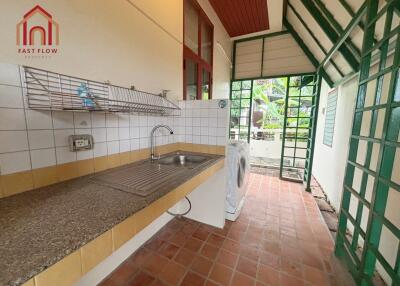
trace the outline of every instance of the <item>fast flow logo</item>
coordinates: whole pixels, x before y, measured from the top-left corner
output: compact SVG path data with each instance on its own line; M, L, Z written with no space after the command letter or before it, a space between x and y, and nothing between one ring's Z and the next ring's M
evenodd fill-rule
M59 24L53 19L52 15L40 6L38 4L23 16L23 20L19 22L16 27L16 43L18 47L18 53L26 56L35 57L33 56L46 57L58 53L59 37Z

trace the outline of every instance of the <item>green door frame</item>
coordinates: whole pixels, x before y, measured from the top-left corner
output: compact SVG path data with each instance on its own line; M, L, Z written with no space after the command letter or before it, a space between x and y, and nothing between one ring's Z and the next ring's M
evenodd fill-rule
M307 73L265 77L249 78L231 81L230 98L231 102L230 115L230 124L229 137L232 139L246 140L250 144L250 130L252 122L252 112L253 84L254 80L277 78L287 78L285 105L285 113L282 140L282 149L280 167L280 175L281 179L305 183L306 190L309 191L310 187L316 128L316 124L318 115L318 109L320 86L322 79L322 73L320 69L318 73ZM289 147L284 144L288 138L286 131L287 131L288 100L290 96L289 92L291 88L299 88L300 95L298 97L299 104L297 107L299 115L301 96L301 90L305 86L296 86L290 87L290 79L297 77L302 79L313 76L313 82L306 85L313 87L311 96L304 96L304 98L308 97L312 98L310 117L304 118L300 118L297 114L296 133L295 137L290 137L295 143L294 154L296 154L296 149L302 149L306 150L306 157L286 156L284 152ZM283 176L283 169L293 167L284 165L284 156L292 158L294 163L296 159L305 161L304 176L298 180ZM307 138L303 137L298 137L298 130L306 127L299 127L298 124L300 119L309 119L308 134ZM232 137L231 124L234 117L238 121L239 131L237 136ZM240 123L242 118L243 110L246 110L246 117L247 127L243 127L243 133ZM307 147L299 147L297 143L302 140L307 140Z

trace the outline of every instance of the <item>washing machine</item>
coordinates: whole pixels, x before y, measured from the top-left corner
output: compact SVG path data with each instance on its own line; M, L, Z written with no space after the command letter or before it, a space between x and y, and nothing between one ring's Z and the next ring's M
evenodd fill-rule
M226 219L233 221L237 219L239 215L245 199L249 177L250 170L249 155L249 145L247 142L239 141L230 141L227 146L227 169L228 173L227 177L226 208Z

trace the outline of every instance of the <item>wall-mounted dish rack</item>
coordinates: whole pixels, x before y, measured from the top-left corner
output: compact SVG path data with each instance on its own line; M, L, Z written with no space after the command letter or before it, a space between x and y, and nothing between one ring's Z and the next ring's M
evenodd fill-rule
M31 67L23 66L22 71L29 108L33 109L48 110L81 111L93 111L120 112L129 113L133 112L154 113L162 115L177 115L181 109L171 101L159 95L142 91L130 89L105 83L80 78L61 74Z

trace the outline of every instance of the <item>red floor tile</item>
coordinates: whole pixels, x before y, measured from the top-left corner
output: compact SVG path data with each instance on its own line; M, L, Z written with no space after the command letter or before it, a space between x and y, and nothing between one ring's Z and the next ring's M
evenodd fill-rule
M197 274L193 272L188 272L185 276L181 284L181 286L203 286L205 283L205 278L204 278Z
M224 265L217 263L214 266L210 275L210 279L211 279L220 284L226 286L230 284L231 277L233 272L232 269L229 268Z
M161 286L186 285L195 286L222 286L226 285L237 286L293 286L328 285L335 276L334 269L330 263L333 250L333 242L311 194L304 192L300 184L281 181L277 178L264 175L251 174L247 195L241 214L235 222L227 222L224 228L220 229L184 218L172 220L103 281L100 286L124 286L128 285Z

